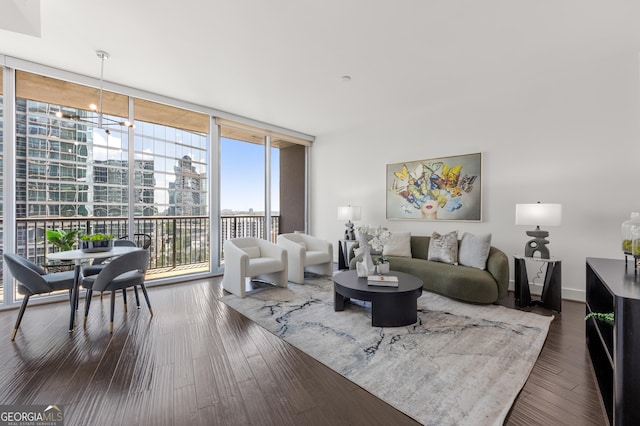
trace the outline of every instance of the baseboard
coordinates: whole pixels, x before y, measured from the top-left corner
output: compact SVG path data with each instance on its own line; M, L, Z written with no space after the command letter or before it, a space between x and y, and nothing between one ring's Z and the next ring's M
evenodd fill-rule
M585 290L562 287L562 300L568 300L582 302L586 302L586 292ZM541 296L543 286L537 283L529 283L531 295ZM513 281L509 281L509 291L515 291L515 285Z

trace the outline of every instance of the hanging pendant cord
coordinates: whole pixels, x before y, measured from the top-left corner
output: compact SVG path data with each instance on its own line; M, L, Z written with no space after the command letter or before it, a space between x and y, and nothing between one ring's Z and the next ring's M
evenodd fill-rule
M100 82L99 95L99 111L98 124L98 128L103 129L103 82L104 62L105 58L109 58L109 53L102 51L97 51L97 55L101 60Z

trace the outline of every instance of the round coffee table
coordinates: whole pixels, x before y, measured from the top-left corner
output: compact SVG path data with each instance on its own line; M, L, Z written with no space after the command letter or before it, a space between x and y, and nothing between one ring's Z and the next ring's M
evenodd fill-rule
M395 327L409 325L417 322L417 300L422 293L423 281L417 277L410 274L391 270L387 275L398 276L398 287L392 287L369 285L367 277L358 277L355 269L338 273L334 277L334 311L343 311L346 303L350 298L372 302L372 326L379 327Z

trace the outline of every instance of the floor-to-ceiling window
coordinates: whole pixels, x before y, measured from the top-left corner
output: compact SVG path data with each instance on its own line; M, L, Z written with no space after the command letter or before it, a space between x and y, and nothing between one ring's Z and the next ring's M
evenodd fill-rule
M230 238L245 237L253 237L264 238L265 226L265 152L264 145L226 137L222 137L220 141L220 201L223 241Z
M307 140L274 132L275 127L264 128L244 125L240 119L231 127L218 124L211 130L210 124L217 115L216 111L175 100L177 107L148 100L165 98L151 94L147 100L127 95L130 89L110 83L102 91L94 79L49 69L51 77L39 74L45 67L36 64L27 71L9 68L4 72L5 85L0 78L0 108L0 147L7 133L3 131L3 100L11 99L9 111L11 144L8 150L0 149L0 170L4 183L12 182L7 201L0 185L0 231L5 251L16 252L50 268L62 266L47 261L47 253L57 250L46 238L46 229L79 229L81 233L106 232L121 237L143 234L151 237L149 279L203 272L219 271L220 258L217 243L245 232L254 232L274 241L280 230L282 209L299 219L295 229L304 229L304 203L293 208L291 193L282 180L306 181L304 174L283 172L283 146L297 146L304 155L293 160L304 168ZM220 216L218 191L227 185L238 198L258 200L237 208L259 221L233 227L233 233L225 235L226 225ZM11 280L0 294L0 303L15 303L20 299ZM248 148L246 153L235 153L235 160L230 157L227 142ZM4 175L5 158L11 167L10 178ZM286 155L288 171L292 163L292 155ZM283 189L287 193L286 202L282 202ZM215 212L211 212L211 202L215 203ZM9 210L10 220L2 214ZM298 202L307 194L298 194Z
M29 73L16 72L16 236L17 252L43 265L47 265L46 254L52 247L46 243L45 233L46 229L79 229L82 233L105 232L120 236L127 228L128 200L126 186L128 179L128 128L119 123L126 121L128 105L126 97L108 93L101 112L91 108L91 104L97 102L98 94L95 89ZM89 221L84 218L104 218Z
M226 239L249 236L266 239L275 242L278 234L284 232L305 231L305 218L306 214L305 191L306 144L298 139L270 131L220 119L220 191L221 247ZM287 218L288 227L283 228L282 218ZM294 151L302 155L291 155ZM291 192L303 189L298 193Z
M54 247L46 241L46 229L78 230L82 233L104 232L118 236L127 232L128 198L126 191L129 171L128 152L129 147L127 126L123 125L128 115L128 102L125 96L106 93L102 111L90 105L97 103L99 92L95 89L34 74L18 71L15 78L16 96L15 111L16 167L16 198L15 202L16 222L16 252L43 266L60 267L47 262L47 254Z
M160 278L209 271L210 260L208 194L209 116L105 91L101 108L94 106L100 96L97 89L25 72L16 72L16 251L42 265L57 267L47 261L47 253L55 249L46 240L46 229L80 230L81 234L101 232L138 241L151 240L149 278Z
M209 208L208 204L209 196L208 155L210 147L209 128L210 119L207 115L143 100L136 99L134 103L135 125L134 155L136 164L135 201L136 232L152 235L153 268L162 269L164 274L185 274L178 266L189 265L191 271L209 272L211 251L209 242L210 230Z

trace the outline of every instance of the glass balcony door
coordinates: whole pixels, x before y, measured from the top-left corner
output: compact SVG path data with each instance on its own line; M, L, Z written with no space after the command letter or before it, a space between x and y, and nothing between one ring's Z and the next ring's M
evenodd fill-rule
M224 241L234 238L243 237L266 238L265 209L265 181L265 148L264 144L223 137L220 140L220 223L221 252L223 251ZM224 257L222 253L220 259L222 265Z

